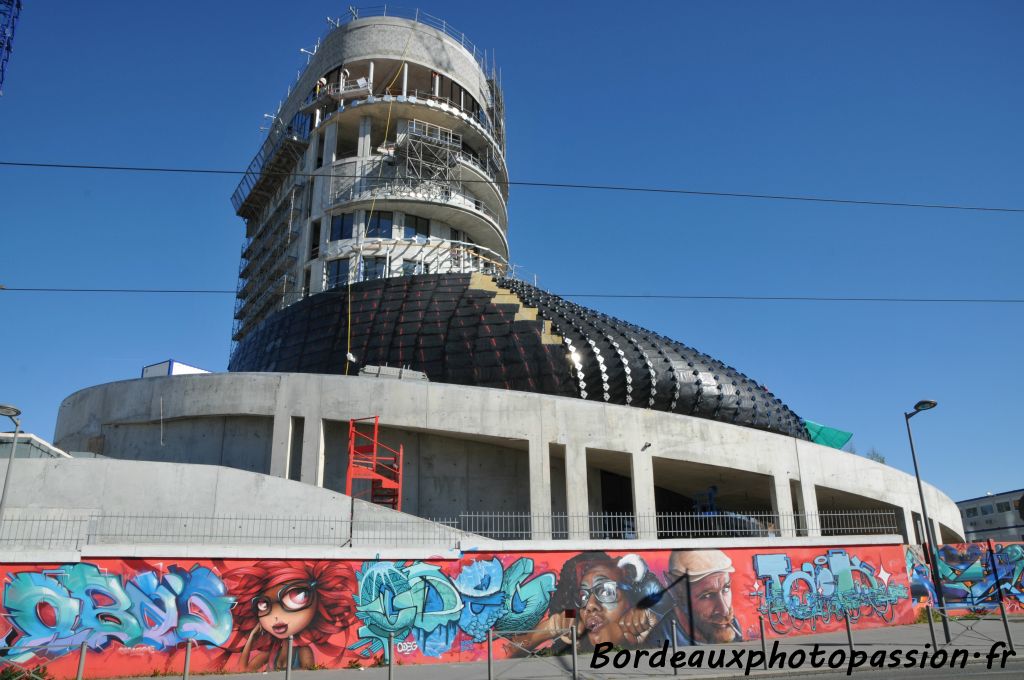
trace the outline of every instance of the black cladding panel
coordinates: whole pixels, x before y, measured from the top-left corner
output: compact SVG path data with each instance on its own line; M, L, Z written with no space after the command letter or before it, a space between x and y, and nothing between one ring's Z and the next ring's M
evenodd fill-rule
M431 381L544 393L691 415L807 439L803 421L771 393L735 369L692 348L648 330L572 303L515 279L495 279L496 286L504 292L501 303L495 303L496 292L488 286L473 288L470 274L431 274L368 281L306 298L270 316L238 344L229 364L229 371L293 371L343 375L348 351L357 356L348 373L357 374L361 363L410 367L425 372ZM556 336L544 335L545 319ZM515 295L519 304L509 303L507 292ZM537 313L518 314L529 307Z

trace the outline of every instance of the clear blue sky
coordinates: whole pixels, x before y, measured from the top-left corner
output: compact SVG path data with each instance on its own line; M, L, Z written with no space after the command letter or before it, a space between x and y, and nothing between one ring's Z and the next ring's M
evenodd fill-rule
M1024 207L1024 90L1020 86L1024 5L1016 2L815 2L423 2L422 9L446 18L480 45L495 49L504 74L512 179L675 187L709 190L996 206ZM510 203L512 258L555 293L639 293L1024 298L1024 215L515 188ZM258 147L263 112L272 112L326 24L323 17L345 13L344 2L27 2L0 104L0 158L5 160L244 169ZM654 329L728 362L768 386L802 417L852 431L861 454L874 445L895 467L911 470L902 412L921 398L937 399L940 407L913 420L925 477L956 499L1024 486L1020 430L1024 305L979 305L583 299L578 301ZM0 284L12 286L129 287L234 289L244 226L228 202L237 178L0 168ZM171 357L217 371L226 368L233 296L133 296L0 292L0 401L20 405L27 429L51 438L60 401L78 388L138 376L141 366Z

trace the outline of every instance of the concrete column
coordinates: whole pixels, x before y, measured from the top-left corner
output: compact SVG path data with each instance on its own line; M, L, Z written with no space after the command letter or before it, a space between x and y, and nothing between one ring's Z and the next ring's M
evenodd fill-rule
M796 537L796 527L793 509L793 502L788 475L777 475L772 476L770 490L772 510L777 517L777 523L776 530L779 536L786 537Z
M269 475L287 479L287 473L290 439L291 441L291 413L281 408L279 403L273 418L271 455Z
M358 140L357 147L357 155L359 159L356 165L356 173L359 178L353 181L356 194L360 194L366 190L367 184L365 176L366 170L366 159L371 155L371 129L372 125L371 120L367 115L360 119Z
M324 165L329 166L336 160L335 154L337 147L338 127L338 123L331 123L325 127L323 132L324 136Z
M802 479L799 483L799 503L800 511L803 516L807 534L807 536L821 536L820 521L818 515L819 512L816 498L815 485L808 480Z
M936 544L936 548L940 545L942 545L942 537L938 522L933 518L929 514L929 521L932 527L933 534Z
M323 488L324 464L324 432L323 421L318 407L314 411L304 413L304 422L302 452L301 474L300 481Z
M550 456L548 444L542 437L536 437L529 440L529 470L530 512L533 517L533 529L532 536L533 540L551 540L551 499Z
M310 294L322 292L325 288L325 272L326 264L323 258L324 246L321 246L321 257L310 265Z
M641 539L657 539L656 507L654 490L653 469L653 461L651 456L642 452L633 452L631 456L632 468L633 500L634 514L637 520L637 536Z
M914 523L913 512L912 508L906 507L902 507L902 519L903 539L904 543L909 545L916 543L916 533Z
M566 445L565 460L565 481L569 536L569 540L589 540L589 505L586 448L578 443L570 443Z
M357 154L361 158L368 158L371 154L370 144L371 126L371 119L367 116L363 116L360 120Z

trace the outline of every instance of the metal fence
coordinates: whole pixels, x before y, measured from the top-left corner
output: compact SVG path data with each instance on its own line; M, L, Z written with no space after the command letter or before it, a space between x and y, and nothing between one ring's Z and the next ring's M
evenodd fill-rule
M88 531L90 514L53 511L35 513L9 509L4 514L3 521L0 525L0 546L15 545L36 548L45 548L80 547Z
M801 536L892 535L900 533L895 511L875 510L856 511L824 511L816 513L775 513L763 511L660 513L653 515L637 515L630 513L610 513L533 515L526 513L470 513L460 515L456 527L465 532L496 540L525 540L550 535L551 539L629 540L641 538L674 539Z
M0 530L0 546L80 549L86 545L114 544L279 545L378 547L428 546L439 548L460 548L482 538L500 541L544 539L576 540L697 539L703 538L880 535L900 534L894 511L861 511L782 514L763 512L667 513L640 515L625 513L531 515L527 513L466 513L454 518L424 519L408 516L395 519L383 516L366 518L308 517L228 516L152 514L31 512L23 510L6 514Z
M69 516L51 512L42 512L35 516L22 510L19 516L6 515L0 530L0 547L81 549L87 545L116 544L204 545L279 545L379 547L424 546L455 549L463 538L454 520L398 519L369 518L352 520L333 517L292 517L98 513Z

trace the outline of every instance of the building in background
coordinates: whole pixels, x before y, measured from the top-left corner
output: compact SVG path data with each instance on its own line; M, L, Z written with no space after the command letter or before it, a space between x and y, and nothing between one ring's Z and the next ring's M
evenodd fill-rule
M983 541L990 539L997 541L1024 541L1024 489L1009 491L956 502L962 514L966 541Z

